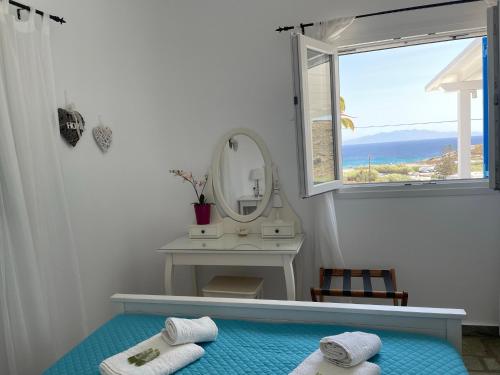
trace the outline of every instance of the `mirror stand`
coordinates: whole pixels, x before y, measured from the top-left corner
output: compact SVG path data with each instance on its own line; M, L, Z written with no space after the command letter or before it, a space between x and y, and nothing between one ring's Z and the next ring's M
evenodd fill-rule
M208 172L208 178L204 194L207 201L215 205L211 211L211 223L207 225L191 225L189 235L180 237L162 247L158 251L165 254L165 292L172 295L173 268L176 265L203 265L271 267L281 267L285 281L286 299L295 300L295 280L293 262L304 242L300 220L293 210L280 186L277 168L273 165L269 151L263 139L250 129L234 129L222 137L215 151L212 165ZM262 195L248 195L252 188L251 182L262 181ZM199 295L195 269L193 274L195 295ZM249 149L254 151L255 158L248 154ZM250 212L246 212L241 208L250 207ZM249 204L242 207L241 202Z
M223 233L228 234L237 234L246 232L248 234L262 234L262 223L279 222L293 223L294 227L294 232L298 234L302 233L301 223L299 218L290 205L283 191L279 190L272 193L278 194L281 201L282 207L278 208L273 207L273 196L270 200L262 215L250 222L240 222L233 219L229 216L222 216L219 211L220 207L214 193L213 184L213 176L212 171L210 168L205 195L208 202L212 202L215 206L211 214L211 224L222 222L223 228ZM274 177L275 172L272 173Z

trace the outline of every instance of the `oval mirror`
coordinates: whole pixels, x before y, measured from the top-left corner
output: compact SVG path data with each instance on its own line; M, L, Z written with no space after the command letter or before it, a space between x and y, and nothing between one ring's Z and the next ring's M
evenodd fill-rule
M272 185L272 170L270 154L263 140L254 132L248 129L236 129L223 136L216 150L212 166L214 191L218 205L226 215L237 221L244 222L252 221L260 216L267 206L271 195Z

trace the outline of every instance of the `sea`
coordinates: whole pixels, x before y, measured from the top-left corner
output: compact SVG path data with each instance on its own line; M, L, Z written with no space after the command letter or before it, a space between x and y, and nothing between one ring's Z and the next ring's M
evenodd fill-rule
M361 144L355 144L343 145L342 150L343 168L352 168L360 166L368 165L369 158L371 158L371 164L399 164L410 163L420 161L441 155L444 150L451 146L455 151L457 148L457 138L439 138L435 139L415 140L409 141ZM471 136L471 143L474 145L483 143L483 135L476 136Z

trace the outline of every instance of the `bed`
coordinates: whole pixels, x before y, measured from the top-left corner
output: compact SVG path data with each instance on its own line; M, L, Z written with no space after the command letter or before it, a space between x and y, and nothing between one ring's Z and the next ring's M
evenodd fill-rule
M318 342L321 337L355 329L377 333L383 341L383 350L371 360L380 365L384 374L468 374L457 349L461 332L460 322L465 315L464 310L417 308L406 308L389 306L359 305L281 301L220 299L214 298L130 295L115 295L111 299L120 305L121 312L90 335L46 371L43 375L81 374L98 375L98 364L104 359L133 345L159 332L167 316L177 316L192 317L206 315L214 317L219 329L218 341L202 344L207 353L200 360L181 370L178 374L194 375L203 374L288 374L308 355L318 347Z

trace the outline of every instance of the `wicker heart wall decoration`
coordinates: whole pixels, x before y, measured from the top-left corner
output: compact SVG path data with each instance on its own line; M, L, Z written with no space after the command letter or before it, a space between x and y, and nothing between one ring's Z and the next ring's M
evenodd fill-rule
M85 122L81 114L71 108L66 109L58 108L58 113L59 125L60 133L67 143L74 147L80 139L85 129Z
M101 124L93 128L93 135L96 142L98 146L104 154L105 153L109 150L112 142L112 130L107 126Z

